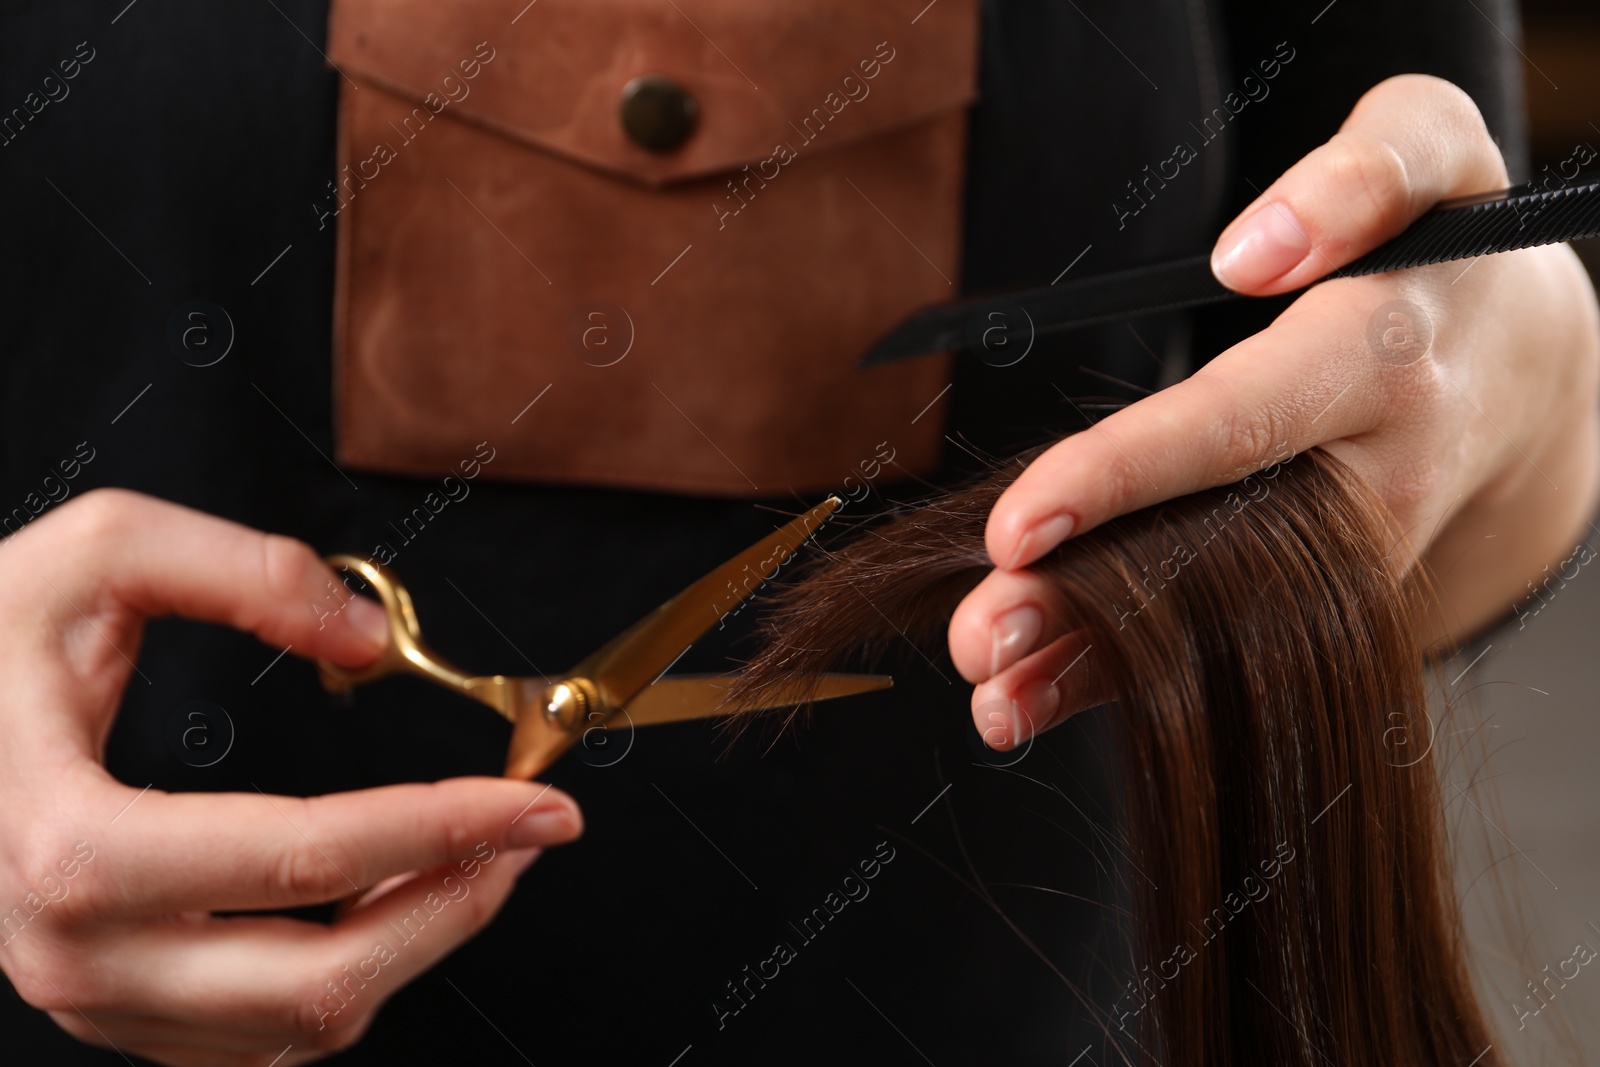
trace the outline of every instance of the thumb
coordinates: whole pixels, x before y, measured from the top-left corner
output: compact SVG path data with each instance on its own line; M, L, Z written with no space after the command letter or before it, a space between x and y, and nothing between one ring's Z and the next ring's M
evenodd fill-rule
M1426 75L1400 75L1380 83L1361 98L1337 134L1283 174L1220 235L1212 254L1212 268L1219 281L1238 292L1263 296L1291 291L1329 274L1393 237L1441 199L1502 188L1510 183L1503 161L1472 98L1451 83Z

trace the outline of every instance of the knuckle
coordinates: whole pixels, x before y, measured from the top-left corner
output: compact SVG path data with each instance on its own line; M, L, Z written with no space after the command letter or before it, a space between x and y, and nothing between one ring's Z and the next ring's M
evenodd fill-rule
M33 848L18 861L14 872L20 887L13 900L0 911L0 943L8 943L30 929L47 936L66 928L87 911L80 885L83 871L76 871L78 879L68 880L57 867L58 855L43 848Z
M453 905L464 909L466 930L464 936L469 937L484 929L498 913L505 899L505 894L492 890L491 886L486 885L475 888Z
M343 1013L339 1010L342 1003L334 994L333 978L337 973L337 966L330 969L326 962L319 962L275 992L282 997L270 1004L271 1023L286 1024L298 1034L308 1037L325 1032Z
M1413 214L1414 186L1405 159L1391 142L1378 138L1340 134L1329 142L1330 157L1328 167L1333 187L1345 193L1351 206L1357 207L1357 221L1362 229L1387 232L1403 227Z
M1107 516L1122 515L1134 509L1146 484L1128 459L1114 454L1102 468L1103 477L1101 482Z
M1479 106L1469 93L1454 83L1440 79L1433 79L1437 89L1437 105L1447 120L1464 129L1481 133L1485 140L1489 139L1487 127Z
M109 1049L108 1040L96 1031L86 1018L76 1012L62 1009L42 1009L58 1027L74 1038L84 1043Z
M304 828L304 839L298 833L293 840L285 842L283 848L269 864L267 870L269 892L296 901L332 900L351 886L347 875L352 869L351 859L341 845L320 835L302 819L296 825Z
M444 829L443 848L439 857L441 863L459 857L470 855L485 838L476 824L482 821L481 814L474 810L471 805L461 804L459 810Z
M459 790L446 787L441 783L428 783L431 794L423 810L423 820L418 830L436 845L436 862L443 863L455 858L470 855L484 839L485 808L478 797L466 795Z
M326 1020L327 1026L309 1036L307 1042L312 1049L323 1052L341 1052L349 1049L361 1041L369 1028L373 1017L371 1013L356 1014L346 1009L336 1017Z
M327 863L319 856L302 848L291 845L281 852L269 869L269 888L285 898L296 900L310 900L330 892L330 873Z
M411 841L425 844L429 852L436 852L440 863L452 855L470 833L476 817L472 805L448 782L415 783L395 796L396 805L403 805L405 832Z
M1451 122L1482 127L1483 121L1480 109L1470 94L1454 82L1434 75L1416 73L1393 76L1370 90L1366 96L1386 95L1392 92L1425 96L1427 107Z
M1247 411L1234 408L1224 411L1219 417L1219 428L1224 456L1230 465L1225 474L1230 478L1242 477L1266 464L1266 459L1282 436L1278 431L1279 420L1271 410Z
M344 880L330 861L314 850L289 845L270 869L270 888L294 901L330 901L339 894L339 886L344 885Z
M369 1025L377 999L367 1006L345 1000L351 995L333 984L339 972L336 966L326 971L319 970L298 984L292 994L292 1001L281 1005L277 1014L299 1038L299 1043L314 1050L332 1052L347 1049L358 1041Z
M298 991L292 994L294 1000L280 1009L293 1033L306 1043L320 1048L322 1042L338 1031L340 1016L344 1014L335 999L319 985L308 980Z
M61 505L57 510L58 519L70 532L74 538L90 545L99 545L120 542L138 521L144 501L138 494L125 490L113 488L95 488Z
M1431 75L1414 73L1393 76L1373 87L1359 100L1351 116L1352 122L1373 113L1388 110L1411 115L1411 128L1437 127L1448 141L1469 150L1467 157L1460 162L1464 165L1463 180L1450 183L1456 191L1470 191L1471 187L1492 188L1510 182L1499 148L1489 131L1478 104L1468 92L1453 82Z
M289 599L302 594L317 583L324 569L320 559L312 548L303 542L277 534L263 534L261 540L263 585L270 598L276 601Z
M39 918L47 921L46 929L54 931L68 931L82 928L104 913L115 901L115 897L91 871L83 870L70 883L57 874L49 890L60 894L52 899L52 903Z
M350 1014L348 1009L337 1011L333 1014L324 1016L318 1013L323 1010L308 1004L308 1008L296 1029L305 1045L317 1051L330 1052L341 1051L353 1045L360 1035L359 1031L347 1018Z
M1214 443L1220 466L1215 473L1224 482L1239 479L1270 464L1274 458L1282 458L1285 444L1290 441L1292 421L1287 412L1270 403L1253 406L1245 404L1226 384L1201 373L1192 379L1195 385L1208 389L1211 395L1205 397L1205 410L1215 412Z
M19 998L33 1008L47 1012L76 1012L82 1008L95 1006L98 1002L98 991L90 987L85 968L65 966L55 951L41 950L39 942L34 942L12 960L7 975Z
M1419 73L1406 73L1388 77L1363 93L1352 112L1353 119L1363 117L1369 112L1401 106L1413 106L1421 98L1426 108L1451 120L1465 120L1482 124L1481 112L1471 95L1454 82L1434 75Z

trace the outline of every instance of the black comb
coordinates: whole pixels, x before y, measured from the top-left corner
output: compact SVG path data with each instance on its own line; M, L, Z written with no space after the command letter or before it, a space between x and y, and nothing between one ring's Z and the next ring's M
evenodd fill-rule
M993 365L1007 365L1023 358L1034 337L1085 326L1213 303L1240 296L1216 280L1205 255L1077 279L1073 282L932 305L914 312L875 343L857 365L864 368L933 352L976 352ZM1530 185L1442 202L1396 237L1328 276L1354 277L1568 241L1600 234L1600 174L1579 175L1557 190L1542 189Z

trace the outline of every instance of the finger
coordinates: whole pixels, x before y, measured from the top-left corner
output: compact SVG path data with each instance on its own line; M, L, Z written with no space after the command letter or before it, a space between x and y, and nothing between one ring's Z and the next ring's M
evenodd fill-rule
M270 1051L249 1053L220 1052L184 1045L127 1046L128 1052L170 1067L296 1067L326 1059L330 1051L301 1051L291 1048L280 1056Z
M1105 702L1111 695L1093 660L1093 646L1085 632L1076 631L1059 638L975 687L972 699L974 722L987 745L998 750L1009 750L1055 726L1078 712Z
M319 903L344 897L398 874L452 863L469 867L498 850L554 846L581 835L582 817L570 796L540 783L490 778L461 778L432 783L400 785L307 798L246 794L150 794L136 800L119 819L117 833L95 843L96 855L75 881L80 914L164 915L184 911L251 910Z
M1425 373L1376 361L1349 320L1351 307L1376 308L1392 293L1392 285L1374 277L1328 283L1340 289L1314 291L1301 298L1268 329L1224 352L1191 377L1115 413L1085 431L1069 437L1035 459L997 501L986 526L986 543L993 562L1009 570L1027 565L1065 540L1112 518L1159 502L1236 481L1315 445L1363 432L1377 425L1385 402L1404 395L1392 375Z
M468 880L459 868L436 868L366 904L340 921L334 928L345 944L371 955L378 941L391 937L396 958L382 962L384 996L413 980L487 925L500 910L522 874L538 859L542 849L502 850L480 865L475 879Z
M153 1045L144 1047L136 1046L127 1047L127 1052L169 1067L295 1067L324 1060L330 1055L329 1051L302 1051L293 1048L279 1055L271 1051L248 1053L219 1052L183 1045Z
M346 899L341 905L341 917L358 909L365 908L399 888L428 873L422 870L414 870L381 881L365 892L357 896ZM535 861L542 852L540 847L516 850L514 864L519 872ZM470 868L462 867L463 871Z
M320 1048L342 1047L389 996L483 928L500 909L529 858L525 851L498 851L469 875L456 867L432 869L331 926L273 917L211 918L188 928L152 923L115 936L99 946L98 987L89 993L110 1009L140 1014L176 1016L196 1026L282 1032Z
M285 1067L324 1058L333 1050L356 1044L369 1028L376 1012L371 1010L334 1035L307 1035L304 1031L281 1025L264 1030L234 1023L223 1026L201 1026L180 1018L112 1012L85 1012L71 1010L47 1012L56 1025L79 1040L94 1046L135 1053L165 1064L241 1064Z
M69 1010L48 1012L57 1025L80 1041L105 1047L143 1051L152 1047L234 1053L280 1052L298 1036L286 1028L271 1030L252 1030L235 1026L224 1028L204 1027L176 1019L116 1012L79 1012Z
M1055 608L1059 598L1050 582L1037 572L993 570L960 602L949 623L949 645L954 665L966 681L975 684L989 678L1066 632L1066 627Z
M1212 252L1212 268L1219 281L1240 292L1265 296L1302 287L1346 264L1394 236L1441 199L1509 186L1504 162L1470 96L1452 84L1427 75L1401 75L1380 83L1363 96L1337 134L1282 175L1221 234Z
M117 490L95 490L58 508L43 520L58 536L23 541L49 571L60 571L48 561L69 559L71 571L38 576L50 582L39 593L67 623L120 607L147 618L176 614L252 632L274 647L290 646L300 656L325 658L351 668L370 662L388 642L385 612L373 601L352 593L306 543L270 534L140 494ZM64 541L72 551L59 551Z

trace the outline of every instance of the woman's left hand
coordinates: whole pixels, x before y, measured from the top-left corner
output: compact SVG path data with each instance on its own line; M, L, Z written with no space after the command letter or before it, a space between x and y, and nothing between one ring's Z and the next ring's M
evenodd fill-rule
M1065 540L1121 514L1237 479L1316 445L1353 467L1387 505L1406 538L1395 557L1402 570L1422 560L1437 574L1451 634L1467 634L1507 613L1545 566L1570 554L1594 510L1600 479L1596 394L1600 373L1600 321L1588 276L1569 247L1553 246L1362 278L1328 280L1302 295L1269 328L1217 356L1186 380L1127 407L1044 452L1001 497L987 522L987 548L996 568L959 606L948 631L954 664L975 689L973 712L988 743L1006 749L1098 700L1085 671L1068 669L1083 645L1052 612L1048 584L1023 568ZM1305 287L1389 239L1440 200L1509 186L1503 159L1469 96L1446 81L1408 74L1382 82L1361 99L1338 133L1287 172L1222 232L1211 257L1218 279L1241 293L1265 296Z

